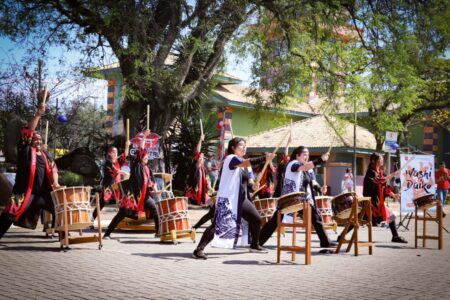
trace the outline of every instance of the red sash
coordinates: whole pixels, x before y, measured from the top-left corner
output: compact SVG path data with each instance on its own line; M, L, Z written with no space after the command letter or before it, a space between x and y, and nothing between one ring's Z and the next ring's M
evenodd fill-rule
M26 194L24 200L20 206L20 207L16 213L15 221L17 222L25 210L29 202L33 186L36 168L36 149L33 147L31 147L31 157L30 176L29 180ZM51 170L44 152L42 152L42 157L44 158L45 164L45 168L47 179L48 179L52 190L53 190L51 178Z
M143 211L144 207L145 198L147 190L148 182L150 177L149 170L147 166L144 166L144 179L140 197L138 204L138 211L141 212Z
M384 203L384 198L386 185L386 181L384 176L381 170L377 170L376 175L377 176L373 179L374 183L378 186L378 198L379 200L378 207L373 207L374 211L373 211L375 216L381 216L383 220L387 221L387 216L386 209Z

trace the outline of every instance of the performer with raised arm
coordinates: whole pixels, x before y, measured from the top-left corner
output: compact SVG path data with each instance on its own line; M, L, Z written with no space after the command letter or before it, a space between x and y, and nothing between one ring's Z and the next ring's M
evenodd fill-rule
M206 173L204 165L204 156L201 152L201 147L205 137L202 133L199 140L199 141L195 150L190 169L190 173L188 179L186 191L186 195L191 203L199 205L206 204L207 198L208 197L207 192L209 186L208 182L206 178Z
M159 216L156 207L154 196L160 192L156 190L156 184L151 169L147 166L148 160L148 153L145 149L145 137L151 132L147 129L145 132L138 150L135 156L130 156L130 176L129 181L131 190L126 197L122 199L119 210L109 225L103 237L109 239L111 233L124 218L127 217L137 219L139 213L145 210L146 216L148 219L153 218L155 223L156 237L159 237Z
M268 166L267 166L264 171L264 162L260 163L257 167L258 172L264 172L261 177L261 179L257 186L254 188L257 188L253 197L257 197L256 196L260 199L266 198L270 198L273 196L274 192L274 174L275 172L273 164L270 162Z
M320 246L325 248L337 246L336 244L330 241L325 230L324 229L322 221L316 207L314 191L321 191L322 193L326 193L326 186L320 187L316 180L313 168L318 165L328 160L329 156L328 152L324 154L319 158L309 162L309 150L303 146L294 149L286 169L283 188L281 194L281 196L291 193L301 191L305 192L306 198L310 202L312 211L312 223L320 241ZM277 218L277 212L276 210L273 216L262 228L259 242L263 246L274 232L278 225Z
M21 138L18 144L18 161L16 179L13 189L11 198L0 217L0 239L13 223L18 226L34 229L36 228L41 209L48 211L53 215L53 222L52 227L54 227L55 213L54 205L50 193L53 189L59 187L57 177L52 169L49 159L43 148L41 135L35 130L42 115L44 115L46 107L45 102L48 98L48 94L45 91L43 101L39 106L37 113L21 131Z
M121 181L121 175L126 173L120 169L127 161L129 153L130 142L128 139L125 144L125 149L124 153L118 156L118 150L115 146L110 146L107 151L107 158L104 165L103 170L102 188L103 192L100 198L100 210L102 210L106 202L113 200L118 201L117 197L113 191L112 186L113 184ZM93 219L95 220L97 216L97 211L98 210L94 209L93 214Z
M284 182L285 173L287 165L289 162L289 146L292 140L291 134L290 134L286 145L284 153L280 160L276 170L276 177L275 188L274 192L273 197L280 197Z
M193 253L193 258L204 259L208 259L204 252L204 248L212 241L212 246L224 248L232 248L236 245L241 224L241 218L244 218L249 224L252 241L249 251L256 252L268 252L259 245L260 224L261 218L249 198L248 188L249 176L247 167L252 164L256 165L265 159L271 161L275 155L271 153L261 157L249 159L243 159L246 152L246 143L244 139L240 138L234 138L229 141L227 153L228 155L223 163L218 193L217 195L215 215L211 226L206 229L196 249Z

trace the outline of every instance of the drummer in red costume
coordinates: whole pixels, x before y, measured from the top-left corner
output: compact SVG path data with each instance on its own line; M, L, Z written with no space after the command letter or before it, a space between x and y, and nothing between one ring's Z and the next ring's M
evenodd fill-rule
M373 153L370 157L370 164L368 169L364 178L363 192L363 196L371 197L372 209L372 223L376 225L380 224L383 221L389 224L392 234L392 242L403 243L407 243L407 241L402 237L398 235L395 223L395 216L390 209L387 208L384 203L385 197L389 196L395 199L399 199L400 195L394 193L392 188L388 185L387 186L385 175L383 171L383 156L378 153Z
M206 173L204 165L204 156L201 152L201 147L205 137L204 135L201 135L200 139L195 150L192 162L186 190L186 197L193 203L199 205L206 204L208 195L207 196L207 191L210 187L206 177Z
M257 185L252 188L257 190L255 197L256 195L260 199L266 198L270 198L273 196L274 192L274 174L275 172L273 164L270 162L264 171L264 172L258 185ZM258 172L261 172L265 163L262 163L258 165Z
M17 226L34 229L36 228L41 209L46 210L54 215L54 205L50 193L55 188L60 187L51 166L51 164L43 148L41 135L35 130L41 117L45 112L45 103L41 103L36 114L29 122L27 127L22 128L21 133L21 139L18 144L18 163L15 183L13 189L11 198L0 217L0 238L4 237L3 236L13 223Z
M408 243L403 237L399 236L397 230L395 222L396 217L390 209L386 207L384 201L387 196L389 196L394 199L399 199L400 195L393 192L393 188L387 184L386 177L383 170L383 166L384 162L383 157L380 153L373 153L370 157L370 163L364 178L363 192L363 196L371 197L372 211L372 225L378 225L382 222L389 224L389 227L392 233L392 242L399 243ZM354 228L350 225L349 232ZM339 235L338 240L342 237Z
M276 171L276 177L275 188L274 192L273 197L280 197L283 186L286 168L288 163L289 163L289 146L292 140L292 138L290 134L285 148L285 152L284 153L279 161Z
M121 181L121 175L126 174L121 169L122 165L126 164L129 151L130 141L126 141L124 153L118 157L118 151L116 147L112 146L109 147L107 153L107 158L104 165L103 171L102 188L103 190L102 197L100 197L100 211L104 207L105 201L108 202L111 200L119 200L114 193L112 187L113 184ZM93 217L94 221L97 216L97 210L94 208Z
M122 199L120 205L120 209L109 225L103 237L108 239L111 233L122 220L126 217L137 219L140 212L145 211L147 219L153 218L155 223L156 236L159 236L159 218L154 199L155 195L160 193L155 190L156 184L151 169L147 166L148 160L148 153L145 149L145 138L143 138L135 157L130 157L130 169L129 188L130 190L127 197ZM149 135L151 131L147 130L144 133L144 137Z

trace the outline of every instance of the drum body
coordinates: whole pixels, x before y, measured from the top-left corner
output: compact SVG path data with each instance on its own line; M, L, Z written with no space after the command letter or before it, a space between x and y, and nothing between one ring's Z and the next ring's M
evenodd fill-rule
M307 200L305 199L304 195L304 192L295 192L293 193L287 194L279 198L277 202L277 205L280 210L283 214L295 212L301 209L303 205L303 202Z
M433 194L427 194L425 195L420 197L413 200L414 204L418 207L421 208L425 208L430 207L434 205L436 200L435 199L435 195Z
M335 196L332 200L332 211L334 215L337 219L341 219L344 220L349 218L351 213L353 201L358 201L355 193L353 192L348 192ZM358 206L358 213L360 213L362 208L360 203Z
M91 187L83 186L79 186L77 187L69 187L57 189L51 192L51 196L55 206L56 216L56 230L60 231L64 230L64 220L67 219L68 229L71 230L75 230L87 228L92 224L90 217L91 208L89 203L90 197ZM67 204L67 210L64 212L64 199Z
M277 198L265 198L263 199L258 199L254 200L254 204L256 209L261 217L261 225L262 225L269 221L273 215L276 209L277 202Z
M317 208L318 213L321 217L323 224L331 224L333 223L333 219L332 202L331 204L332 197L326 196L315 196Z
M170 234L173 230L178 232L183 231L190 231L190 225L188 211L188 199L185 197L177 197L173 198L163 199L156 203L160 221L160 229L161 235L165 235Z

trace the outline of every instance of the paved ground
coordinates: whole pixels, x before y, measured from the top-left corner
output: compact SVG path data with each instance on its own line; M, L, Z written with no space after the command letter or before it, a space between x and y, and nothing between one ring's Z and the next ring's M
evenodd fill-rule
M269 298L292 299L450 299L449 269L450 265L450 235L445 233L444 250L437 250L437 242L429 241L427 249L414 249L414 225L412 220L408 231L400 232L410 244L391 244L389 229L377 227L373 229L376 247L372 256L367 255L367 249L362 249L360 256L356 257L351 253L331 254L319 254L318 239L313 234L313 250L312 265L304 266L304 255L298 254L296 263L289 262L290 253L283 253L283 264L276 265L275 236L266 244L270 250L268 254L254 254L243 248L232 250L206 248L210 259L202 261L192 259L191 254L196 246L187 238L177 245L160 243L152 234L144 233L114 232L111 240L104 241L104 247L100 251L94 243L74 245L66 252L60 251L58 241L45 239L41 230L32 231L13 227L0 242L0 299L208 299L265 299ZM190 210L192 221L198 220L206 210ZM114 215L113 208L106 208L105 223ZM430 223L430 232L436 232L437 226ZM450 217L446 217L445 226L450 229ZM331 231L329 236L335 240L337 235ZM286 233L285 242L290 238L290 233ZM367 229L362 229L364 237Z

